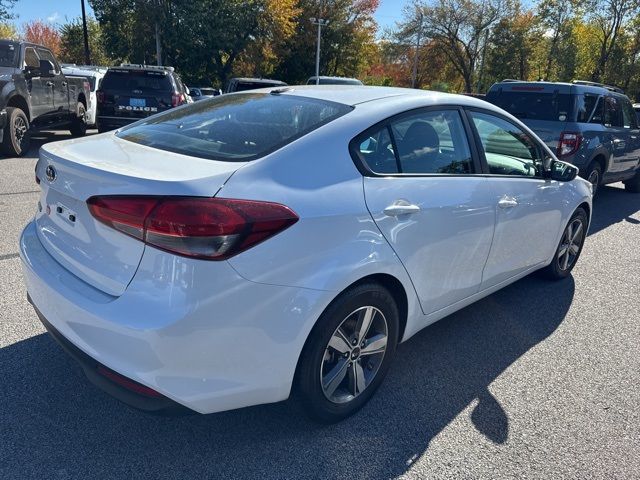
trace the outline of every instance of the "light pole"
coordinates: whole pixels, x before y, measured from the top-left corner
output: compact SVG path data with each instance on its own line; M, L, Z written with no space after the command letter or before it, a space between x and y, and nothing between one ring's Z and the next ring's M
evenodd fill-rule
M318 29L317 34L317 40L316 63L316 67L315 71L316 81L316 85L319 85L319 77L320 55L321 31L322 27L328 25L329 20L319 18L311 17L310 20L312 24L317 25Z
M84 0L81 0L81 10L82 14L83 32L84 47L85 65L91 65L90 53L88 41L88 36L86 16Z
M418 11L419 18L419 22L415 49L415 54L413 66L411 82L412 88L416 88L417 74L418 65L419 57L419 53L421 38L423 23L424 16L422 10Z

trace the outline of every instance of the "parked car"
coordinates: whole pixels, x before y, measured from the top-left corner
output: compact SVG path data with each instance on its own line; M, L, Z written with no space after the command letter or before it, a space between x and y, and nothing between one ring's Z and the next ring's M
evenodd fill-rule
M579 167L581 176L593 183L594 194L600 185L623 181L627 190L640 193L640 131L637 117L630 101L619 88L578 80L572 83L542 82L524 82L511 80L493 84L487 95L487 100L515 115L540 136L559 158Z
M552 279L566 279L579 258L591 217L591 184L577 176L577 168L559 160L529 128L499 108L474 98L416 90L374 87L328 89L314 86L227 95L160 114L109 134L43 145L35 171L42 190L35 218L21 233L20 251L29 298L46 328L81 363L89 379L116 397L143 410L164 410L177 406L204 413L285 400L294 388L310 415L323 422L339 421L362 407L380 385L392 361L397 345L428 325L541 268Z
M12 156L22 156L30 149L30 132L43 129L68 129L74 136L84 136L87 128L85 119L89 96L89 82L83 77L65 75L51 51L43 46L31 43L6 40L0 40L0 145L4 154Z
M364 85L360 80L353 78L342 77L322 76L317 77L313 76L307 80L307 85L317 85L315 84L324 85Z
M256 89L280 86L287 86L287 83L278 80L258 78L234 78L230 80L225 93L231 93L241 91L252 90Z
M198 101L220 95L222 93L219 89L207 87L189 87L189 94L194 101Z
M634 103L633 105L634 111L635 111L638 123L640 124L640 103Z
M69 66L63 66L62 70L65 75L73 75L83 77L89 81L90 95L87 108L85 120L88 126L96 126L97 104L96 92L100 87L101 82L107 70L107 67L89 66L81 66L71 65Z
M97 126L100 133L119 128L154 114L191 102L186 89L179 76L172 67L129 64L123 64L118 67L110 67L103 78L101 86L96 93L97 99Z

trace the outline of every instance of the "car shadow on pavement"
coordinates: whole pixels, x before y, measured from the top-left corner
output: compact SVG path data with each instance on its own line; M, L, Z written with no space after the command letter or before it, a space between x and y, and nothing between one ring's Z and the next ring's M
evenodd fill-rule
M606 186L600 188L593 202L593 216L589 231L590 236L616 223L623 222L627 222L633 224L640 224L640 220L634 218L631 216L640 211L640 194L636 193L631 193L617 186Z
M39 335L0 349L0 478L259 478L390 478L404 473L415 459L427 452L432 439L467 408L474 428L493 443L504 443L509 437L509 417L488 386L525 353L551 335L565 318L574 297L574 281L549 282L532 275L423 330L398 349L397 356L382 387L362 411L338 425L326 426L311 423L292 401L203 416L159 417L135 411L97 390L85 380L79 367L46 335Z

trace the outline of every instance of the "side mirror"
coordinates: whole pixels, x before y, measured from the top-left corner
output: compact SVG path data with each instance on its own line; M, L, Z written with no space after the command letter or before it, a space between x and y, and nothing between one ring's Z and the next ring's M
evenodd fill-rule
M553 180L564 182L569 182L575 179L579 173L579 169L575 166L566 162L556 160L551 163L551 168L549 173L549 177Z
M51 77L55 76L55 67L51 61L47 60L43 60L41 59L39 63L40 76L43 77Z

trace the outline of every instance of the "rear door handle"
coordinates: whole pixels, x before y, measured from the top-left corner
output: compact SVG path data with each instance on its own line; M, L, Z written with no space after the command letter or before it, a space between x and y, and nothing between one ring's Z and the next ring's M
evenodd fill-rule
M49 81L47 81L45 85L49 87L51 87L55 84L53 82Z
M517 206L518 205L518 201L514 198L510 197L504 197L499 200L498 205L501 208L505 209L509 209Z
M418 205L412 204L405 200L397 200L392 204L384 209L383 213L388 216L396 216L412 214L416 213L420 211L420 207Z
M62 86L65 87L67 86L67 82L62 82Z

